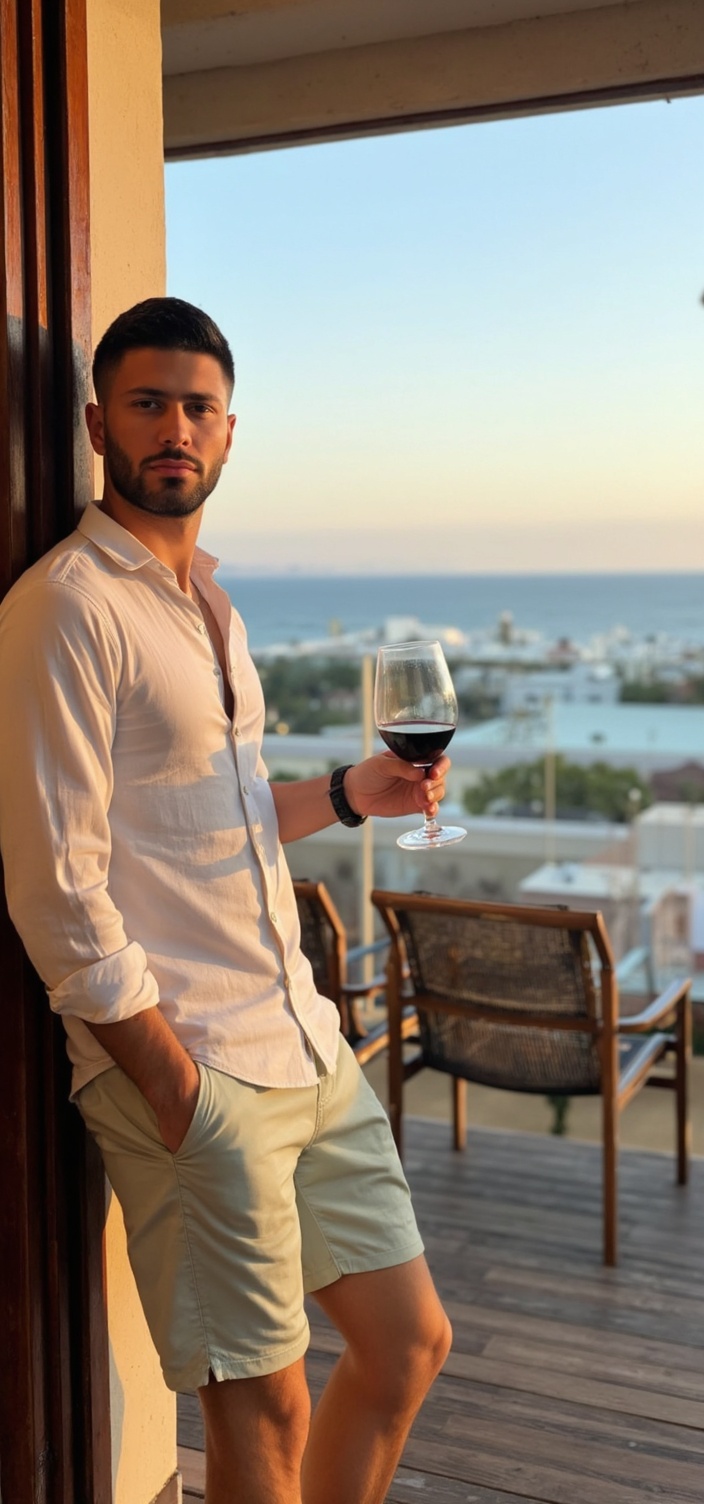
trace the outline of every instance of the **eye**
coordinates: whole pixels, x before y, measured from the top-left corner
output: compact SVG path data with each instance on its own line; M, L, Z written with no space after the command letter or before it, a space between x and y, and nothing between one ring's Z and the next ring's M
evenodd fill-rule
M158 407L158 403L156 399L152 398L143 398L141 399L136 399L132 405L139 410L152 410Z
M191 411L195 413L198 416L205 416L214 413L214 408L209 404L205 402L197 402L191 404Z

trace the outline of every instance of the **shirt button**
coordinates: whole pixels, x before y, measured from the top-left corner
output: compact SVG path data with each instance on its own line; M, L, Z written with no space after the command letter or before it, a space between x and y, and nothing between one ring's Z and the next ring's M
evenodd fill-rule
M250 791L248 786L244 785L242 791L245 796L248 796Z
M238 725L235 729L235 736L240 739L242 735L242 731Z
M275 924L277 923L278 919L277 913L275 911L271 911L269 916L272 923Z
M197 624L197 629L200 634L205 634L206 630L205 623L201 622Z

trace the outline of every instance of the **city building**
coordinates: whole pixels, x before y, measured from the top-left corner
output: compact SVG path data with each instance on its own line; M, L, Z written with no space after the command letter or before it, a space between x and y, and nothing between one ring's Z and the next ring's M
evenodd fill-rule
M616 845L593 858L560 860L543 863L519 882L520 900L540 904L564 903L573 908L591 910L598 908L604 915L619 963L630 954L632 959L624 975L624 987L640 994L662 990L672 978L686 974L692 976L696 1018L704 1027L704 812L703 808L663 803L644 811L635 821L620 850Z
M582 765L602 761L614 767L632 767L644 777L704 756L704 706L619 703L557 703L502 716L456 734L452 744L452 757L456 765L487 773L520 762L533 761L550 751Z
M542 670L526 673L508 675L503 689L501 710L504 716L526 712L545 713L549 704L587 704L610 705L618 703L621 683L610 665L582 661L561 669Z

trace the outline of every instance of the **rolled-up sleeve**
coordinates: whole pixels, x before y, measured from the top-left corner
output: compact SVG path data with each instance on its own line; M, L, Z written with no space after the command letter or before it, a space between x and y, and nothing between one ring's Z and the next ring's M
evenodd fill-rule
M92 1023L111 1023L157 1005L158 988L141 945L130 940L109 889L111 842L108 814L112 793L112 749L121 670L121 648L111 622L90 598L70 583L44 580L5 602L0 619L0 839L9 912L32 962L46 986L53 1010Z

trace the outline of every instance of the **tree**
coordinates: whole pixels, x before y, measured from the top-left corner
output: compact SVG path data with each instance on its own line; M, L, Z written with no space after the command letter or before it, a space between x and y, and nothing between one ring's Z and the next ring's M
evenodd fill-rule
M626 822L652 802L652 794L649 786L634 768L616 768L601 760L587 766L570 762L561 755L555 761L556 807L559 816L577 818L598 815L611 821ZM543 813L545 777L543 758L531 763L518 764L482 778L478 785L464 792L465 807L471 814L482 814L500 808L502 813L518 815L535 815Z
M324 725L353 724L360 720L360 668L358 663L342 660L306 656L302 658L281 658L258 665L267 704L268 722L283 723L290 732L316 734Z

